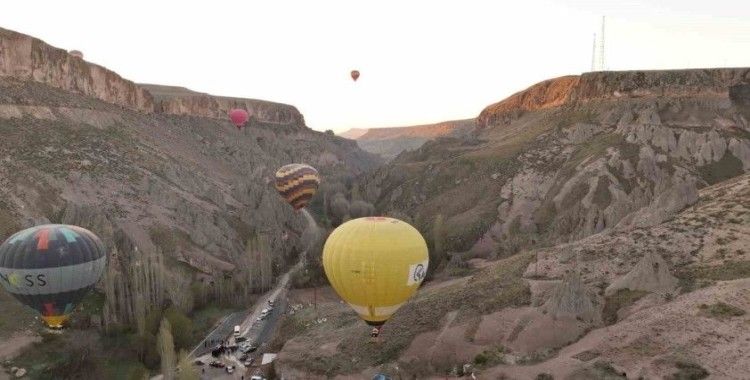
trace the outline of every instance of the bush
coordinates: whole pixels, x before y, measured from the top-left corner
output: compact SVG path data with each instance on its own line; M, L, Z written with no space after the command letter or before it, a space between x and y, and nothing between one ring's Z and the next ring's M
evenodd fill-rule
M700 309L710 316L716 318L728 318L740 316L744 315L746 313L744 310L732 305L722 302L718 302L711 305L701 304L699 307Z
M482 365L486 364L489 360L489 358L484 354L486 353L479 353L481 354L477 354L474 359L474 363L477 365Z

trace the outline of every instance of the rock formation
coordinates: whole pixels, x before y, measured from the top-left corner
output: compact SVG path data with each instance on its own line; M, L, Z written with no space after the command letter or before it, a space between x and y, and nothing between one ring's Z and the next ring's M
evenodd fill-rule
M593 304L581 279L580 275L572 270L553 291L549 299L542 307L551 317L555 319L565 317L569 317L589 323L595 322L600 319L599 313Z
M647 252L634 268L624 276L616 280L606 288L605 295L611 295L622 289L638 290L661 294L673 293L676 289L679 280L671 274L667 263L659 254L651 252Z
M549 245L572 241L615 228L646 227L660 223L695 201L700 188L750 171L750 111L744 82L750 81L750 69L715 69L703 70L608 72L556 78L533 86L483 110L478 118L475 132L462 137L429 141L417 149L403 153L392 162L364 179L363 192L380 213L400 212L409 216L420 229L427 231L438 210L445 216L449 237L448 250L483 257L502 257L539 244Z

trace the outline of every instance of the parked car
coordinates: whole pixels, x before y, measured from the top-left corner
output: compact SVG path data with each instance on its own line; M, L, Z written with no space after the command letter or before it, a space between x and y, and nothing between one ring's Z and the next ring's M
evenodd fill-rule
M249 358L243 361L243 364L245 367L249 367L253 365L254 360L253 358Z
M241 352L246 354L246 353L255 351L258 347L255 344L245 343L241 346L240 345L240 350Z
M252 380L266 380L265 378L259 375L254 375L249 379Z
M248 339L245 337L240 337L242 336L238 337L234 340L238 343L244 342Z
M226 372L230 374L234 372L234 366L230 365L229 364L226 368Z
M209 365L212 367L218 368L222 368L225 367L225 364L221 362L217 361L212 361Z
M234 328L234 336L239 336L240 334L240 327L239 325L235 325Z

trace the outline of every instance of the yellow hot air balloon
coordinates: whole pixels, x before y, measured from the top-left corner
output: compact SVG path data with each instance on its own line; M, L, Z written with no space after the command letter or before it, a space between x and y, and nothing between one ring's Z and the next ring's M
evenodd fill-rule
M384 217L366 217L349 221L341 225L332 232L326 242L323 251L323 266L330 283L339 296L353 308L367 324L380 327L415 293L425 277L429 263L428 250L425 240L417 230L407 223L396 219Z

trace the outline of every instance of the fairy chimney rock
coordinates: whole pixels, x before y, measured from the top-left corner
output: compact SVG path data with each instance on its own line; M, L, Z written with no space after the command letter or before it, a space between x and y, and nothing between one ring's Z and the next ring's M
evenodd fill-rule
M606 288L605 295L611 295L622 289L637 290L663 294L672 292L677 288L678 281L670 272L666 261L659 255L648 251L632 270L622 277L616 280Z

